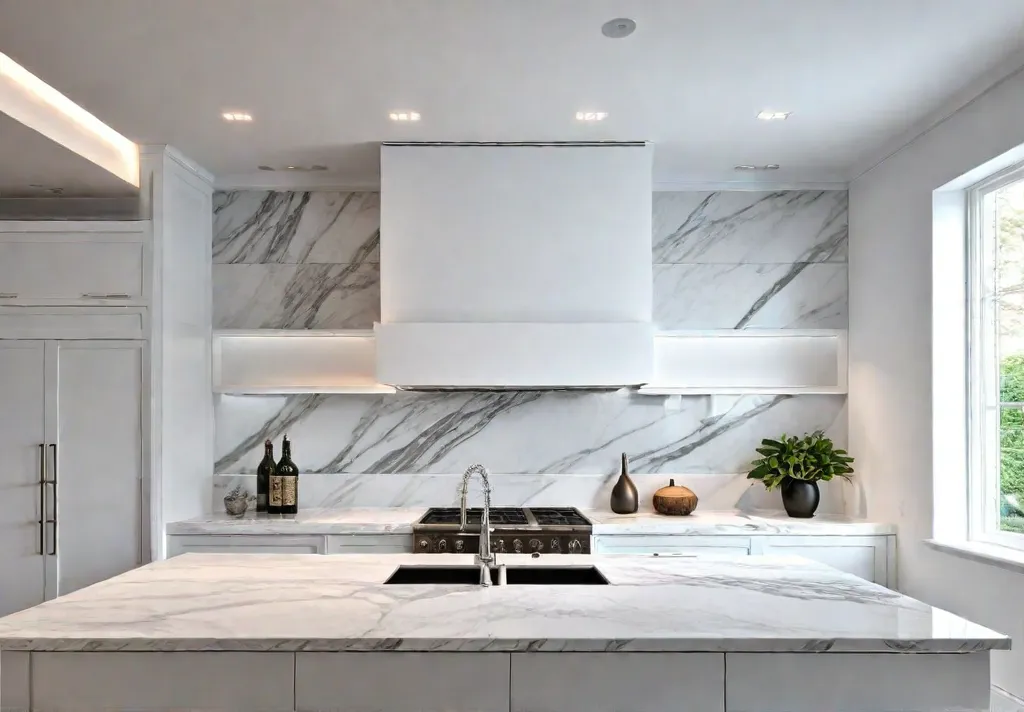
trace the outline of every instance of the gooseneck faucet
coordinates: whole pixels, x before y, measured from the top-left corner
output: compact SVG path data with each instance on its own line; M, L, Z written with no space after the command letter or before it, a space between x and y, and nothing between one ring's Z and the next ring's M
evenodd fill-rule
M474 563L480 567L480 586L491 586L490 566L495 562L495 558L491 551L490 540L490 521L489 523L491 489L489 481L489 474L486 468L480 464L472 464L463 474L461 490L460 513L460 530L465 532L467 525L467 499L469 482L473 475L479 475L482 481L484 501L481 517L479 540L479 548Z

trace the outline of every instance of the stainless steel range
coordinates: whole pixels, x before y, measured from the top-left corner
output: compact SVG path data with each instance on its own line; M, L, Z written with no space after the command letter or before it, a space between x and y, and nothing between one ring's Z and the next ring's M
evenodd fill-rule
M491 529L490 548L493 553L562 553L587 554L591 552L592 523L575 508L532 507L528 508L491 507L489 511ZM414 553L469 553L479 551L482 508L467 508L466 527L462 529L460 507L431 508L413 525Z

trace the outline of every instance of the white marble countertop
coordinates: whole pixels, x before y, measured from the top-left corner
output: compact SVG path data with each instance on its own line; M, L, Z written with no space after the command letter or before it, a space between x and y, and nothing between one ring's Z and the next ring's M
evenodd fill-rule
M800 535L875 535L896 533L893 525L869 522L833 515L820 514L811 519L791 519L783 512L698 511L686 517L665 516L652 512L622 515L600 510L581 510L594 523L594 535L641 534L723 535L777 534ZM173 535L256 534L334 534L411 533L411 526L427 510L422 507L398 508L314 508L302 510L296 515L286 517L250 514L238 519L222 513L167 524L167 533Z
M0 649L40 651L173 651L177 650L308 651L512 651L897 652L962 652L1009 648L1008 638L954 615L837 570L798 557L582 556L501 556L506 565L596 565L611 584L595 586L548 586L382 585L398 565L472 565L472 556L359 555L188 554L140 568L0 620Z
M601 510L583 510L583 514L593 522L593 534L598 535L633 534L729 535L775 534L788 535L884 535L897 533L894 525L859 520L839 515L819 514L809 519L790 518L785 512L765 511L746 512L738 511L697 511L687 516L668 516L649 511L623 515Z

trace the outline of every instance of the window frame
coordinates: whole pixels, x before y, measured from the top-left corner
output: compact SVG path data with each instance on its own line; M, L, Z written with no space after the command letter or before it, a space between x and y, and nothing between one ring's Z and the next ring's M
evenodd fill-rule
M966 501L969 540L1024 550L1024 533L1000 531L1000 499L990 495L1000 492L1000 468L998 462L1003 404L999 399L1000 385L999 374L997 313L998 303L995 285L996 256L992 253L996 243L987 239L985 220L985 200L1007 185L1024 181L1024 162L1008 167L967 189L966 273L967 317L966 351L967 377L967 431L968 471ZM997 459L994 467L991 461L994 455Z

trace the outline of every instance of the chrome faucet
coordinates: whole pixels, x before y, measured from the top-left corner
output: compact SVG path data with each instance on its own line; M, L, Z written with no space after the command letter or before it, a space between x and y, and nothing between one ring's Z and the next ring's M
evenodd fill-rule
M473 475L478 474L482 481L484 500L480 524L479 547L474 564L480 567L480 586L491 586L490 567L496 561L490 545L490 534L491 530L489 521L491 488L489 482L489 475L487 470L482 464L473 464L464 472L461 487L460 516L460 530L465 532L467 525L467 499L469 482Z

